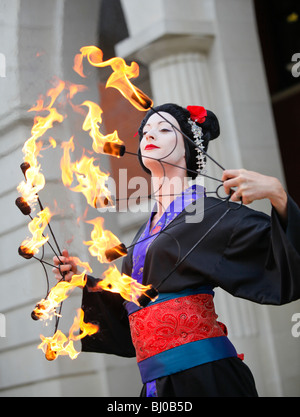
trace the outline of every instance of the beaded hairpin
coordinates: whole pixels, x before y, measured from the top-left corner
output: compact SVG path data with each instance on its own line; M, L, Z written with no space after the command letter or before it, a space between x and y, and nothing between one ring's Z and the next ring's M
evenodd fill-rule
M206 165L206 158L203 152L204 148L203 142L204 142L202 138L203 136L203 132L201 127L196 124L196 122L189 118L188 122L191 126L191 130L193 134L196 147L195 149L197 153L196 160L197 158L197 170L198 174L204 173L203 172L203 171Z

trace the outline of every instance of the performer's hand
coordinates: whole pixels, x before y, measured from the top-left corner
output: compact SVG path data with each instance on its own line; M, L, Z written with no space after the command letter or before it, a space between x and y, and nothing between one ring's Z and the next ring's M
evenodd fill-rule
M60 267L58 268L53 268L52 270L56 279L59 281L62 279L62 273L66 272L67 273L63 276L65 281L70 281L73 275L78 273L77 272L77 267L73 260L69 257L69 255L68 251L64 249L62 252L63 256L57 257L58 256L53 257L53 261L55 266Z
M223 185L226 193L229 194L235 186L235 189L231 196L231 201L243 201L244 204L249 204L256 200L264 199L265 198L269 199L271 203L281 217L285 219L287 215L287 195L281 183L277 178L268 176L255 172L242 169L235 170L225 170L223 173L222 180L224 181Z

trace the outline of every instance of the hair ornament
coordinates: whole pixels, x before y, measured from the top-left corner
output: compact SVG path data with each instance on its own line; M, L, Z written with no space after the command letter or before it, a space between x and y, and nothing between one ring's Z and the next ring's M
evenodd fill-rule
M191 120L200 124L204 123L206 119L207 115L207 111L204 107L200 106L187 106L187 110L189 111Z
M191 125L191 130L193 134L196 147L195 149L197 153L196 160L197 158L197 170L198 174L202 174L206 164L206 158L203 152L204 148L203 139L203 132L201 127L196 123L204 123L207 115L207 112L205 108L201 106L188 106L187 109L190 113L190 117L187 122Z

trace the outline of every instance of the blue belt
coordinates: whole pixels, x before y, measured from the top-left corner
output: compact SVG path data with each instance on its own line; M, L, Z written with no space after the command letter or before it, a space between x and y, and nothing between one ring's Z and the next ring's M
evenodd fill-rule
M143 384L144 383L149 382L158 378L186 370L199 365L230 357L236 357L237 353L233 345L226 336L221 336L213 338L204 339L179 346L172 349L168 350L146 359L138 363L139 368Z

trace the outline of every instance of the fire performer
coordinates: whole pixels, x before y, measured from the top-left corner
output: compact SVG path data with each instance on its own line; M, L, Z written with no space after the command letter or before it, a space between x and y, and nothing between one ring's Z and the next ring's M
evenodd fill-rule
M142 396L206 396L210 397L227 396L258 396L252 374L227 337L226 326L218 322L213 303L214 287L220 287L234 296L262 304L282 305L300 298L300 210L276 178L245 170L223 170L222 183L228 198L217 198L208 196L204 188L198 185L189 187L187 178L203 174L208 143L219 136L219 124L216 115L202 107L192 106L186 109L174 104L166 104L150 110L139 127L139 159L142 166L151 175L156 204L147 223L140 228L123 263L123 272L146 285L150 284L159 291L159 297L144 308L123 300L119 295L106 292L92 292L98 280L90 276L83 291L83 306L86 321L99 322L100 332L82 340L82 350L114 354L126 357L136 356L143 383ZM271 217L244 206L258 199L269 199L272 206ZM77 268L68 258L68 252L64 250L60 269L67 273L65 279L69 279ZM197 147L187 140L186 136L193 139Z

